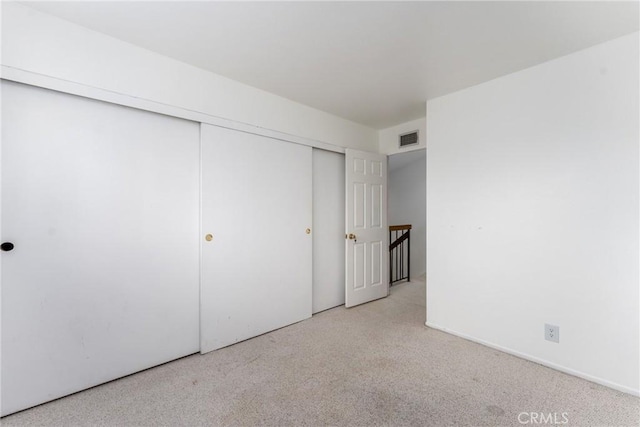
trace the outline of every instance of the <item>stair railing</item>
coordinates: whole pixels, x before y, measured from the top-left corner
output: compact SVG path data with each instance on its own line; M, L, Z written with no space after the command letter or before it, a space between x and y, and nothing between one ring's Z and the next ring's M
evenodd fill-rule
M390 243L389 248L390 264L389 262L390 285L405 279L410 282L410 232L412 227L409 223L408 225L397 225L389 226L389 239Z

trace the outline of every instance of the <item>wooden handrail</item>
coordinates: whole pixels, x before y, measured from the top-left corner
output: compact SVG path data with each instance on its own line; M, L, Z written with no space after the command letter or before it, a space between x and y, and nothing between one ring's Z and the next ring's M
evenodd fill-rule
M391 243L389 249L390 251L394 249L398 246L404 241L408 239L410 235L407 233L405 233L394 241L394 242Z
M412 225L408 224L404 225L397 225L389 226L389 231L395 231L408 230L412 229Z

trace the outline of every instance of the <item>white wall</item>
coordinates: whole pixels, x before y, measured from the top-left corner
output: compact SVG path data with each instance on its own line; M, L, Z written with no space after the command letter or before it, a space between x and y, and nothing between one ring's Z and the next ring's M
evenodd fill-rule
M10 2L1 2L2 14L2 77L30 75L34 79L47 76L84 85L205 114L345 147L368 151L377 151L377 131L366 127L183 63L21 5Z
M389 157L388 190L388 211L389 225L411 224L411 278L425 274L426 267L426 149L390 155Z
M391 154L411 151L423 149L426 147L426 122L425 118L421 118L378 131L378 148L380 153L389 155ZM419 142L416 146L405 147L401 149L399 146L399 135L414 131L418 129L419 135Z
M427 324L528 357L627 392L639 393L639 181L638 32L453 94L429 101L427 111L429 149L427 163ZM545 341L542 336L545 322L560 326L560 344Z

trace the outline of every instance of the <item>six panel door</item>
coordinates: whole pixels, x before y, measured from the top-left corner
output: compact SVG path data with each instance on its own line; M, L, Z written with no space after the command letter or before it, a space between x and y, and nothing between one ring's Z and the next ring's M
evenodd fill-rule
M385 155L346 149L346 265L345 306L350 307L387 296L389 291L388 263L387 190L387 160Z

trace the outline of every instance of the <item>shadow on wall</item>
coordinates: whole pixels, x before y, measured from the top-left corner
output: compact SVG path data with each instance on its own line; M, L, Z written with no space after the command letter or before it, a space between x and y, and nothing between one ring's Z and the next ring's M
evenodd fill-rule
M426 148L408 152L395 154L388 157L388 217L389 225L412 224L411 237L411 276L416 277L424 274L426 270Z

